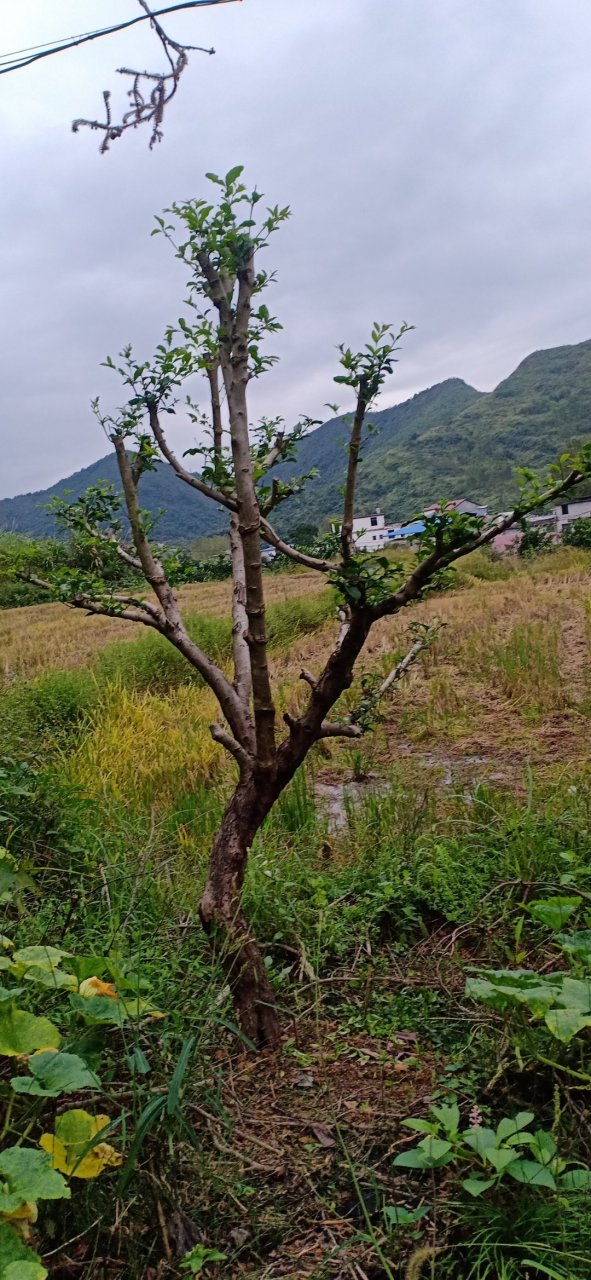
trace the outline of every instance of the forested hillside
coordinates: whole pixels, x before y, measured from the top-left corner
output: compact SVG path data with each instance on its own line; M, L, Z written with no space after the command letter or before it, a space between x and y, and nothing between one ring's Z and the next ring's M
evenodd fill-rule
M449 379L400 404L369 415L373 429L366 433L358 491L359 511L379 504L391 519L408 517L429 502L465 494L503 509L515 494L515 469L520 466L542 467L575 441L591 434L589 407L591 400L591 341L532 353L492 393L480 393L460 379ZM322 524L340 510L340 491L346 467L344 419L336 418L324 424L300 443L296 460L277 469L284 478L316 468L319 475L301 493L286 504L277 523L284 529L304 518ZM217 532L225 526L222 513L200 495L182 485L165 465L143 477L142 499L147 510L163 512L158 527L162 539L184 540ZM53 520L44 507L53 495L69 490L74 497L100 479L119 483L114 456L108 456L46 490L0 501L0 528L41 535L53 532Z

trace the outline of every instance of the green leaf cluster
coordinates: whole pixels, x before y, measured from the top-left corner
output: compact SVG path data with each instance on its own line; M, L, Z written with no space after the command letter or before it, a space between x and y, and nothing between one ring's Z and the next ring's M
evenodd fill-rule
M401 1152L394 1160L395 1167L424 1171L452 1166L462 1174L461 1186L472 1198L496 1190L507 1177L534 1189L573 1191L578 1190L591 1190L591 1170L579 1163L560 1158L553 1134L543 1129L531 1130L535 1117L533 1112L525 1111L502 1118L494 1129L481 1123L462 1130L460 1109L456 1101L432 1106L432 1120L412 1117L402 1122L405 1126L424 1135L416 1146Z

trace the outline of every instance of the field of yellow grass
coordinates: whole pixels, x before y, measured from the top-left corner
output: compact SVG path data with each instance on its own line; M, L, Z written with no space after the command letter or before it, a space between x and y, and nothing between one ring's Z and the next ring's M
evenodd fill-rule
M330 774L350 770L355 754L369 770L407 761L451 765L474 761L493 780L514 783L529 761L548 768L589 760L589 717L591 710L591 557L558 553L548 559L517 568L509 577L482 582L466 572L459 588L430 598L393 619L385 620L373 630L361 668L386 672L408 647L410 620L440 620L445 624L437 642L421 659L384 708L385 721L360 744L324 744L317 750L314 767ZM232 766L212 741L207 728L215 717L215 703L210 693L197 683L179 687L171 694L155 689L127 690L110 686L68 761L70 780L126 806L166 810L179 794L226 777ZM329 620L312 632L295 637L272 653L271 664L278 691L279 713L302 706L308 691L298 677L302 665L319 671L334 642L336 623ZM273 598L279 600L317 589L317 578L272 579ZM218 609L224 602L224 593L217 589ZM197 595L193 587L190 602L194 608Z
M85 666L101 649L114 642L135 641L143 630L140 625L118 619L98 618L60 604L51 603L0 611L0 688L19 678L31 679L50 669L67 669ZM183 586L179 590L179 599L185 613L209 616L224 616L230 612L231 588L228 581ZM323 584L318 575L310 573L295 573L286 575L269 575L267 582L267 597L270 602L280 602L317 592L322 589Z

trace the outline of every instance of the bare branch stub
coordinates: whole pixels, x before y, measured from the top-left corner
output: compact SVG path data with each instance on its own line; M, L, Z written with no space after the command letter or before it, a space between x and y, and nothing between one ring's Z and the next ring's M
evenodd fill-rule
M134 129L143 124L151 125L150 149L163 138L162 125L166 107L176 94L182 74L188 64L189 51L198 51L212 55L216 50L197 46L181 44L168 35L148 7L147 0L139 0L140 7L144 10L160 42L168 63L168 70L160 72L141 71L123 67L118 69L118 73L131 78L132 84L128 92L131 105L119 122L114 122L111 109L111 95L109 89L103 92L106 120L75 119L72 124L72 131L77 133L82 126L103 132L104 136L99 150L103 154L108 151L111 143L129 129Z

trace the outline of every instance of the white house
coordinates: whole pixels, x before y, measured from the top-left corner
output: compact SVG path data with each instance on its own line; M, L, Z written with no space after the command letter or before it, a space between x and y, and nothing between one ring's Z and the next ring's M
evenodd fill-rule
M444 504L436 503L430 505L423 513L427 516L435 515L444 507L449 510L455 511L459 514L467 514L479 517L485 517L488 513L488 507L464 498L461 498Z
M557 535L561 535L565 528L575 520L582 518L591 518L591 495L575 498L557 505L553 509L553 513Z
M355 544L358 549L364 551L377 551L386 545L388 538L388 526L386 526L384 514L377 508L374 513L364 516L354 517L352 533Z

